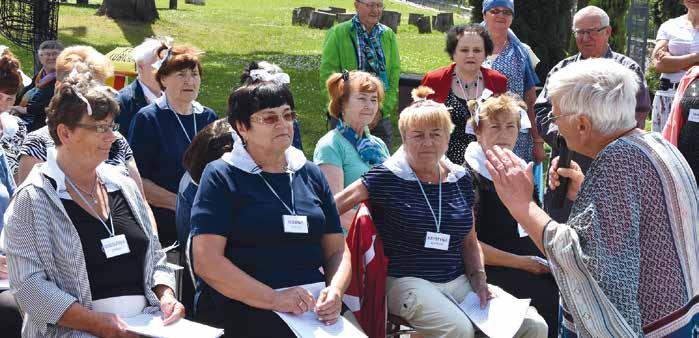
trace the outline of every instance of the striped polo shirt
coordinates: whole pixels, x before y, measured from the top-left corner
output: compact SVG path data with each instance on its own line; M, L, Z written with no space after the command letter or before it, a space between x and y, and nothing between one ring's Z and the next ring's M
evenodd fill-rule
M437 232L434 218L417 181L404 179L396 175L383 164L373 168L362 177L362 181L369 193L373 219L384 245L384 251L389 260L388 275L392 277L417 277L433 282L442 283L451 281L464 273L464 269L461 248L464 237L470 233L473 223L472 207L474 202L474 194L471 177L468 173L453 182L442 182L442 212L440 232L450 235L449 247L447 251L424 247L426 232ZM428 184L423 182L422 185L437 218L439 213L439 184Z

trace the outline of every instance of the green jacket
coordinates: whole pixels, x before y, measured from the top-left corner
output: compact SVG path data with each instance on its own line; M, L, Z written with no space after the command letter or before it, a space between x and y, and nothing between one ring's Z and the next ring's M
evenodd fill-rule
M327 102L329 102L329 96L325 82L333 73L340 72L344 69L349 70L354 70L358 69L358 63L355 48L357 44L355 31L352 25L352 21L348 20L333 27L327 32L323 46L320 69L320 83L322 92ZM389 84L386 90L382 108L383 114L385 118L395 111L398 101L398 93L400 73L400 63L399 52L395 34L390 28L386 27L386 29L381 37L381 43L386 60L386 70Z

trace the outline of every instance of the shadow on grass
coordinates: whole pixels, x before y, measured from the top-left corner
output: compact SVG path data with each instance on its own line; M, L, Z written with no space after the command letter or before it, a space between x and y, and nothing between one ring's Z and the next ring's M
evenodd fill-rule
M85 4L81 4L64 2L60 2L60 6L72 7L79 8L94 8L96 11L101 5L99 4L93 4L95 3L89 4L91 3Z

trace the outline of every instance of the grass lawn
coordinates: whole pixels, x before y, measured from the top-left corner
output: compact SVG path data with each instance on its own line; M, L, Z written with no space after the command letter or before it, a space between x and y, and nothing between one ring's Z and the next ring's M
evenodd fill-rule
M333 6L347 8L349 13L354 11L352 0L207 0L205 6L188 5L179 0L179 10L168 10L168 0L156 0L161 19L151 25L129 22L119 22L94 15L100 1L90 1L90 6L78 6L71 3L62 5L59 14L59 38L65 45L88 44L105 53L119 46L137 45L146 37L154 35L169 35L175 38L176 43L189 43L206 51L203 61L204 77L199 101L212 108L221 116L225 114L227 99L232 88L237 87L241 71L246 64L253 60L267 60L278 64L291 76L291 83L297 106L306 154L311 157L315 143L326 131L326 121L322 112L324 101L319 90L318 68L325 31L290 25L292 8L303 6L322 7ZM444 34L436 31L426 35L418 34L416 27L407 25L408 13L435 14L432 10L419 9L397 1L385 0L386 9L403 12L398 34L403 72L422 73L448 63L448 57L444 51ZM20 57L26 70L30 70L31 58L29 52L13 47L12 51ZM455 16L456 23L463 23L467 19ZM13 46L0 36L0 43Z

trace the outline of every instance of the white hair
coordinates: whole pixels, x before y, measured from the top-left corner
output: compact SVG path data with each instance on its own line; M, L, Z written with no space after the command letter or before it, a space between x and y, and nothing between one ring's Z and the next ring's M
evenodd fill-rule
M166 43L173 39L166 37L164 38L146 38L143 43L137 46L133 49L132 54L134 61L138 64L144 64L149 65L155 62L160 58L156 54L157 50Z
M604 135L610 135L617 132L633 128L637 123L635 119L636 95L639 88L638 77L633 71L610 59L599 58L585 60L573 63L552 75L546 88L550 99L559 110L560 115L583 115L589 118L594 129Z
M583 17L588 16L595 16L599 18L600 22L603 27L609 26L610 22L610 19L607 13L602 9L596 6L588 6L581 9L576 12L573 18L573 30L575 30L575 23Z

